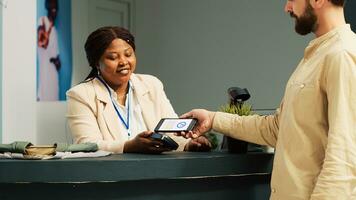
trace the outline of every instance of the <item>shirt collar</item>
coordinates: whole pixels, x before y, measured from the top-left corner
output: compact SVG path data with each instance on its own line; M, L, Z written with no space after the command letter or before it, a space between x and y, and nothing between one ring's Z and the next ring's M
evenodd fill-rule
M139 96L143 96L147 94L148 92L149 94L149 89L146 84L148 84L140 78L135 74L134 73L132 74L130 79L135 90L135 94Z
M101 91L98 96L98 98L102 101L107 102L111 99L108 99L105 97L109 96L109 98L112 98L117 99L117 95L115 91L106 83L102 76L99 76L99 78L105 82L106 86L97 78L93 79L98 83L99 83L101 89L99 90ZM131 78L129 81L129 90L131 90L131 94L133 92L135 88L132 83ZM108 95L108 91L107 88L108 88L112 96L111 97Z
M350 25L351 24L346 24L342 25L333 29L325 34L319 37L312 40L307 47L304 52L304 58L307 59L313 55L319 47L323 45L324 43L332 38L336 35L341 34L339 33L351 30Z

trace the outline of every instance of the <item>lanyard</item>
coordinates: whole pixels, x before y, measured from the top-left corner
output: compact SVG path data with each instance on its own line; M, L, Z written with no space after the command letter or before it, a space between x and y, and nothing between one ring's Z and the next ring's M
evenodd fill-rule
M130 87L130 83L129 81L128 88L129 86L127 101L127 119L125 123L125 121L119 110L115 100L113 100L111 92L109 88L109 87L104 80L99 77L97 77L104 85L106 88L110 96L110 98L112 102L114 108L120 120L123 124L127 130L129 138L131 136L130 129L130 95L130 91L131 91Z

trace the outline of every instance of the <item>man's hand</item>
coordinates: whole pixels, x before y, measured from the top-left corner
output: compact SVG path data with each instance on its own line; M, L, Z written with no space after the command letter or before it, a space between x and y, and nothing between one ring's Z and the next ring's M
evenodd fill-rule
M215 114L215 112L207 111L209 110L199 109L195 109L191 111L180 116L180 118L193 118L197 119L197 123L195 127L194 127L192 131L186 132L176 133L176 135L185 137L186 138L197 138L207 132L211 130L213 121Z

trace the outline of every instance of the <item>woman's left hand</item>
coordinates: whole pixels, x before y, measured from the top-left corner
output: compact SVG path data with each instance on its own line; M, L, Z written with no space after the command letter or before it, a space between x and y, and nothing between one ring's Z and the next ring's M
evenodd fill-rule
M200 137L190 140L190 142L185 145L184 151L210 151L212 146L209 140L204 136L200 136Z

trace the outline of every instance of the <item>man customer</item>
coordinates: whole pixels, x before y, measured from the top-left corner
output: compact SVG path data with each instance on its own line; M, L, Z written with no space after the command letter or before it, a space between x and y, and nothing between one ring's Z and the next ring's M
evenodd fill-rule
M240 116L224 113L197 109L180 116L184 118L191 117L198 119L198 126L191 132L179 134L194 138L212 129L235 138L251 142L276 147L271 184L271 200L345 200L356 199L356 35L345 22L344 13L345 0L287 0L285 10L295 21L295 31L303 36L312 33L316 36L305 49L304 56L289 79L282 102L274 115L264 116Z

